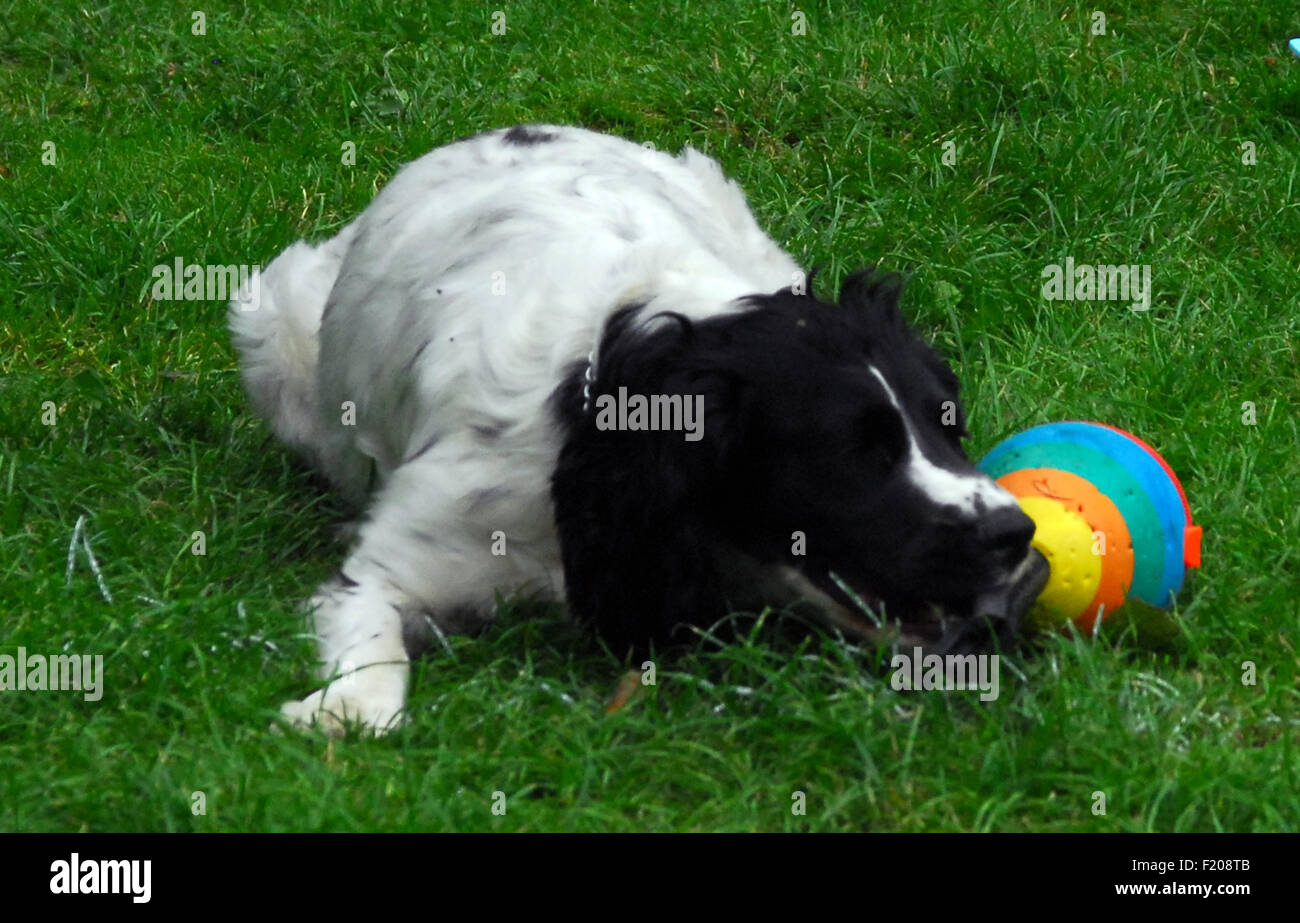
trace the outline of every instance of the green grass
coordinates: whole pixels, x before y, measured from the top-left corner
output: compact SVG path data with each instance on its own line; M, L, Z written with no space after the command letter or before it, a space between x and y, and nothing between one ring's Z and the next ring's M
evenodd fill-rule
M52 0L7 10L0 26L0 651L102 653L107 677L101 702L70 693L0 693L0 830L1287 830L1300 821L1300 696L1297 692L1300 337L1300 64L1284 45L1300 28L1292 2L1133 2L1094 37L1088 4L929 2L808 4L808 35L792 36L788 7L716 0L660 16L657 4L508 5L506 36L489 34L489 4L323 1L310 12L208 5L206 37L191 34L190 5ZM768 231L830 284L865 262L913 271L905 306L961 372L977 456L1020 427L1061 418L1101 419L1143 435L1179 472L1206 535L1204 569L1185 590L1173 643L1055 638L1003 668L1001 698L982 706L972 694L896 693L867 657L825 637L744 624L740 639L661 665L657 685L618 715L601 712L621 669L560 618L505 605L496 629L417 665L408 726L382 740L269 734L276 705L312 689L313 652L297 607L344 554L329 532L342 510L275 446L242 397L220 303L150 300L151 266L172 261L263 264L296 238L325 236L360 211L397 167L443 141L520 120L582 123L675 150L687 142L714 154L741 183ZM1156 297L1146 314L1112 303L1043 303L1040 270L1070 255L1080 262L1152 264ZM106 603L83 557L65 585L66 549L80 514L114 600ZM207 556L189 553L193 531L206 532ZM1242 685L1243 661L1258 665L1258 684ZM345 141L356 142L356 166L340 163ZM505 816L490 812L495 791L508 796ZM190 811L194 791L206 793L206 815ZM1242 142L1256 145L1257 163L1242 164ZM57 426L41 425L46 401L57 409Z

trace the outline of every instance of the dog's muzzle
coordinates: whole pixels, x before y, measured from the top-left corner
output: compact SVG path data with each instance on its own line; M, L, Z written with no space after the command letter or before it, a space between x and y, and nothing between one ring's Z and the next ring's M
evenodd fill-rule
M765 566L733 548L715 548L721 573L729 577L726 590L732 604L758 611L765 605L790 607L795 613L810 616L857 638L888 644L918 645L934 653L973 653L1011 646L1019 634L1024 618L1048 581L1049 562L1033 548L1004 578L948 612L934 605L912 613L912 618L880 620L874 613L845 603L790 566Z
M1018 567L1009 574L1005 581L977 596L975 600L972 615L978 619L987 619L993 622L1010 622L1018 625L1043 589L1049 579L1049 566L1045 557L1035 549L1031 548Z

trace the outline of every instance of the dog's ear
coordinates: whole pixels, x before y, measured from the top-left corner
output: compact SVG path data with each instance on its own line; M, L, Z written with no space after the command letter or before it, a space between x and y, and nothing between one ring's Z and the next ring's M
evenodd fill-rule
M693 361L695 346L691 324L683 318L661 321L649 332L617 317L610 322L597 354L595 375L588 380L585 363L573 369L555 399L566 436L552 480L552 497L564 568L567 600L574 618L595 628L616 655L639 658L692 637L687 625L706 625L726 612L714 555L718 539L710 525L718 494L711 487L722 467L734 415L728 380ZM626 398L677 395L696 412L703 410L698 439L687 439L694 432L609 428L612 407L622 390Z
M905 281L898 273L881 273L873 266L853 273L843 282L840 292L840 302L842 306L878 322L883 321L892 327L904 323L898 306Z

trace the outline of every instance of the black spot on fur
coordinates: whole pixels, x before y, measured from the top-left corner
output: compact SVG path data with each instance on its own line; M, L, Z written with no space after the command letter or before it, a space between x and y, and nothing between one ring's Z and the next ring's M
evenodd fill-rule
M557 137L554 133L541 130L537 128L525 125L516 125L507 130L502 136L502 142L520 146L529 146L552 141Z
M518 217L518 213L511 209L494 209L486 212L475 218L465 231L464 236L471 237L493 227ZM482 257L471 257L464 264L458 263L452 265L445 271L450 275L456 270Z
M472 424L470 428L480 439L490 442L499 439L506 428L505 423L498 421L489 424Z
M440 539L435 533L425 530L412 528L410 531L411 536L422 545L424 549L431 550L435 547L440 544Z
M486 614L476 607L464 605L434 610L422 608L409 608L401 611L403 645L409 657L418 657L439 643L439 631L445 637L453 635L476 635L492 622L492 613Z
M473 515L481 506L499 502L511 496L514 492L508 487L497 486L476 491L470 495L466 511L466 515Z
M481 253L472 253L454 261L442 269L442 274L447 277L453 277L465 269L484 259L487 254ZM466 231L466 236L472 235L483 226L477 223ZM441 289L437 292L441 295Z
M425 340L418 348L409 360L403 365L403 372L409 372L418 360L420 356L430 344L431 338Z
M411 462L419 458L434 447L442 439L442 434L436 434L427 441L424 445L411 455L405 459L403 463Z

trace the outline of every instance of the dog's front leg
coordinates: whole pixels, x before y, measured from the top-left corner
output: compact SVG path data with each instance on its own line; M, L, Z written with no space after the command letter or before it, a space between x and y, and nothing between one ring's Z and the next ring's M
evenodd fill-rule
M355 573L346 564L340 573L320 587L311 603L324 676L329 685L300 700L284 703L281 714L296 725L317 725L333 737L343 734L350 722L379 735L400 724L407 691L409 661L403 642L400 610L409 602L404 594L390 583L380 569Z

